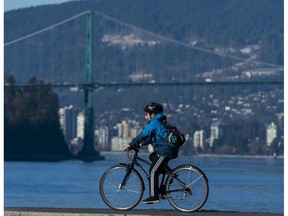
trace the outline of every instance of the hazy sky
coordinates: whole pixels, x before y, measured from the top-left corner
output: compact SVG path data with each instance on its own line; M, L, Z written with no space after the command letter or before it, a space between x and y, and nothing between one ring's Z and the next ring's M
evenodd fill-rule
M8 11L10 10L22 8L26 7L42 5L47 4L56 4L71 1L73 0L4 0L4 11Z

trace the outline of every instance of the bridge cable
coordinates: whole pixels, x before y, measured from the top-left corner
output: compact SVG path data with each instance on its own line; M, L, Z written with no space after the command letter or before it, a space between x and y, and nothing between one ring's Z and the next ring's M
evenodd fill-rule
M51 29L61 25L70 21L84 15L88 13L88 11L85 11L79 14L64 20L60 22L50 26L38 31L27 35L22 37L6 43L4 43L4 46L7 46L15 43L26 39L32 37L36 35L44 32Z

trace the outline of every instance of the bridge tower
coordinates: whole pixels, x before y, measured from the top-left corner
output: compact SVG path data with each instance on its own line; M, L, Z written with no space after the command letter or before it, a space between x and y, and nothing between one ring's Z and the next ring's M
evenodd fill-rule
M93 41L93 12L88 10L87 17L87 22L86 45L86 83L84 86L84 95L85 111L84 137L84 141L82 150L78 154L79 159L86 161L90 161L101 160L105 158L101 156L95 151L94 142L94 129L95 131L94 122L93 96L94 87L93 84L93 48L94 50Z

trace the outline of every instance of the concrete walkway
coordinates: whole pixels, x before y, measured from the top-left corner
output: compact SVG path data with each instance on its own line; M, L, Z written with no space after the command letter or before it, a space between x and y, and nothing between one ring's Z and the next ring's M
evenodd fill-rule
M145 210L118 211L108 209L90 209L68 208L4 208L4 216L150 216L154 215L161 216L191 215L196 216L281 216L285 214L267 213L259 213L237 212L210 211L201 211L190 213L184 213L174 210L157 210L153 209L149 210L145 209Z

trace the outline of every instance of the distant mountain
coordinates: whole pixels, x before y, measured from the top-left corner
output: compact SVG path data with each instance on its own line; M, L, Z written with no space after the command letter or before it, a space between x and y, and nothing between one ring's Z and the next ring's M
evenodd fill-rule
M39 30L87 10L95 10L120 20L158 34L177 40L186 42L199 41L203 47L242 47L253 44L259 44L261 48L258 60L279 65L283 65L284 11L284 0L216 0L167 0L163 1L159 0L126 0L122 1L116 0L83 0L55 5L40 6L6 12L4 15L4 35L5 43L9 41Z

